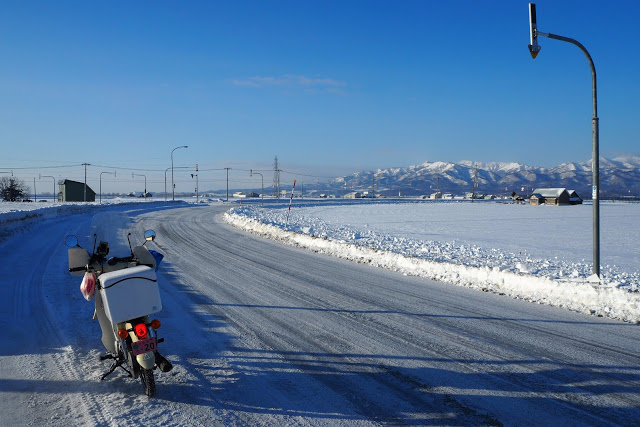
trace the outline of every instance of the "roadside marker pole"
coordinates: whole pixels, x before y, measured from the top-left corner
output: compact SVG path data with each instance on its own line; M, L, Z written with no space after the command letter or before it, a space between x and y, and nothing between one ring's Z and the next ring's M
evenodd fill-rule
M293 199L296 182L295 178L294 180L292 190L290 198L289 206L288 207L286 223L288 224L288 220L291 207L292 199Z

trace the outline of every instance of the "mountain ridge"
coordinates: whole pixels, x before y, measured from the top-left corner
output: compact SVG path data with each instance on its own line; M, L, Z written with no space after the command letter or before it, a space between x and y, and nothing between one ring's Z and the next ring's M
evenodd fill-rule
M375 194L387 196L396 196L400 194L408 196L428 195L437 191L458 195L462 195L474 191L474 178L477 174L475 192L484 194L509 195L513 192L527 196L537 187L564 187L574 189L585 199L590 198L592 182L591 160L580 162L567 162L548 168L528 165L516 162L477 162L463 160L459 162L429 161L407 167L379 169L375 171L361 171L333 179L327 185L326 190L341 195L355 191L361 192L370 191L375 184ZM640 196L640 156L629 155L609 158L600 156L600 197Z

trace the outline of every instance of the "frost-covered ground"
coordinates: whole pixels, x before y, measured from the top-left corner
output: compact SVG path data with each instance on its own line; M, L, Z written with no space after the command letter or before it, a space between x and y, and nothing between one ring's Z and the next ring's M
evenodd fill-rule
M233 225L272 238L313 250L410 274L510 295L514 297L628 321L640 321L640 231L640 203L601 203L601 284L596 284L591 276L592 242L592 206L588 204L577 206L537 206L492 202L380 202L363 203L310 202L294 204L287 221L287 206L282 204L263 207L252 205L233 208L224 218Z

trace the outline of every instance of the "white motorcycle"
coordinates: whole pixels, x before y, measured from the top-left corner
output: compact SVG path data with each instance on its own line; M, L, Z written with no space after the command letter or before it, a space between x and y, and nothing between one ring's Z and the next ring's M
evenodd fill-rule
M79 245L77 236L71 235L66 237L65 243L68 248L69 272L73 275L84 276L81 288L88 300L95 294L95 310L93 318L98 320L102 331L102 342L108 353L99 358L103 360L113 360L111 367L101 378L102 381L119 367L135 379L140 378L146 395L150 397L155 395L154 369L158 368L163 372L169 372L174 366L158 352L157 345L165 340L158 337L157 330L161 325L159 319L150 320L149 315L160 311L162 307L155 271L163 256L157 252L148 250L145 244L155 239L156 233L152 230L147 230L144 235L145 241L142 245L132 248L128 233L128 238L131 255L123 258L109 256L109 246L107 242L100 241L96 248L97 236L94 235L93 255Z

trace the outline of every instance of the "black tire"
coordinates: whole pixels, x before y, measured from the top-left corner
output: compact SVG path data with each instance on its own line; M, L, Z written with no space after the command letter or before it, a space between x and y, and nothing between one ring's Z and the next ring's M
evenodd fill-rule
M154 397L156 390L154 375L153 369L148 369L140 368L140 376L141 382L143 386L144 392L148 397Z

